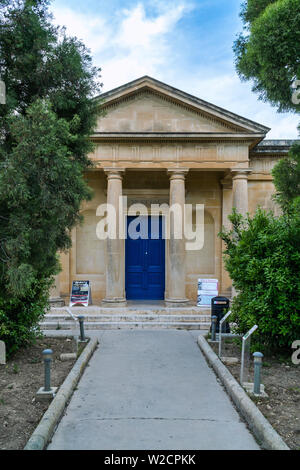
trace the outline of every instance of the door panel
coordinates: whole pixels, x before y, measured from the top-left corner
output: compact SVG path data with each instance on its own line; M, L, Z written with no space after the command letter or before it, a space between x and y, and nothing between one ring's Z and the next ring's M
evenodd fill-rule
M142 224L148 224L148 239L134 239L127 237L125 245L126 279L126 296L128 300L163 300L165 287L165 241L163 238L163 217L154 216L157 219L151 222L151 217L141 217ZM134 216L127 216L127 233L130 222L137 218ZM138 226L137 229L139 232L144 233L143 227ZM151 237L151 225L154 231Z

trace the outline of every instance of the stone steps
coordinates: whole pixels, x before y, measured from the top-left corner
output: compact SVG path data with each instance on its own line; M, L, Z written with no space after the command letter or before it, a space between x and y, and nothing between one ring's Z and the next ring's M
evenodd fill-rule
M191 321L210 322L210 315L169 315L137 314L139 315L131 314L116 314L112 315L106 314L100 314L98 315L82 315L85 322L104 321L102 322L109 321L159 321L157 322L166 321ZM50 321L60 321L64 320L69 321L74 321L74 319L70 316L62 314L46 314L44 318Z
M124 321L120 322L107 321L105 322L86 322L84 325L85 330L102 329L139 329L162 329L173 328L177 329L208 330L210 327L210 323L198 322L194 323L190 322L156 322L152 321L150 322L128 322ZM41 322L41 330L57 330L55 329L72 330L78 328L79 332L79 326L74 324L74 322L69 321L52 322Z
M94 305L86 307L52 307L49 314L62 314L69 315L68 310L72 312L75 315L93 315L108 314L112 315L129 314L134 314L138 315L147 314L145 315L152 314L166 315L170 314L175 315L189 315L193 314L198 315L204 315L202 314L210 315L210 307L198 307L194 306L182 307L167 307L151 305L133 306L128 306L116 308L117 307L105 307Z
M196 307L188 307L183 309L177 308L127 308L117 309L97 307L92 306L85 308L72 308L70 310L74 316L83 315L85 319L84 323L85 329L108 329L143 328L166 328L189 329L209 329L211 320L209 309L200 309ZM68 329L67 330L80 328L78 322L69 314L65 308L52 308L50 313L47 313L40 325L42 330Z

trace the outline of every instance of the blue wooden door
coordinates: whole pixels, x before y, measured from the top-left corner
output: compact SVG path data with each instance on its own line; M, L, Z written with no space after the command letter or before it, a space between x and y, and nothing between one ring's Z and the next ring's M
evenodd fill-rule
M137 218L134 216L127 216L127 237L125 245L126 280L125 279L126 293L127 300L163 300L165 288L165 241L163 235L163 218L156 216L149 217L145 216L139 218L141 223L136 226L136 231L144 234L143 238L138 238L134 239L130 236L132 232L129 229L130 223Z

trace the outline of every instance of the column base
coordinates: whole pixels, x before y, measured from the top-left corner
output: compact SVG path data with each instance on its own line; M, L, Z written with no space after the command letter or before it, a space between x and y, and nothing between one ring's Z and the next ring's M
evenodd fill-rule
M101 305L102 306L107 308L122 307L120 308L126 307L127 303L126 299L124 298L106 298L102 300Z
M189 303L190 302L189 299L185 298L181 299L171 299L167 298L169 299L165 299L165 303L166 307L186 307Z

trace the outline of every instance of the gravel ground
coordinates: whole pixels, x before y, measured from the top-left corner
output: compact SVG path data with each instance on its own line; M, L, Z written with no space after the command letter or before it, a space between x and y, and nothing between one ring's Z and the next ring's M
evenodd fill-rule
M48 403L43 403L36 401L35 395L39 388L44 385L44 368L42 356L42 350L49 348L53 349L53 360L51 366L51 386L60 386L68 374L74 364L75 360L63 362L59 359L60 353L66 353L75 352L76 348L75 341L70 339L62 338L52 338L44 337L31 347L21 350L4 365L0 365L0 450L22 450L48 407Z
M262 379L268 398L249 397L255 402L259 409L290 448L294 450L300 450L300 365L294 365L289 358L285 358L273 356L269 357L263 357ZM240 362L241 350L238 345L226 343L224 356L235 357L239 358L239 363L235 365L225 365L239 383L240 373ZM249 371L253 382L253 369L252 364ZM213 349L218 355L218 348L214 344Z

